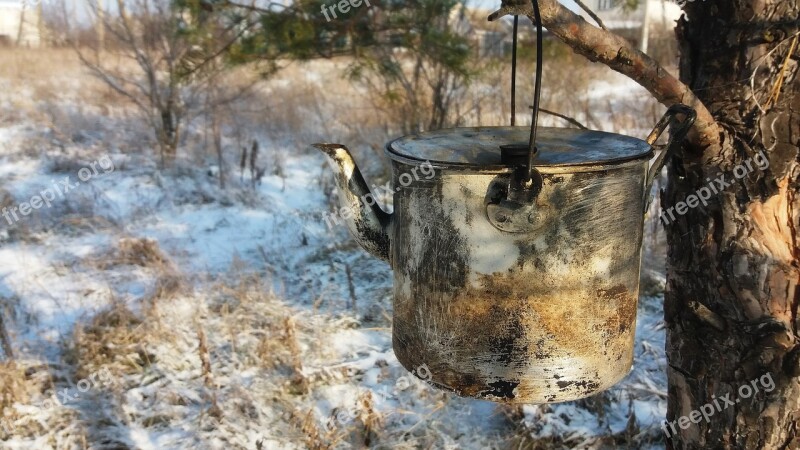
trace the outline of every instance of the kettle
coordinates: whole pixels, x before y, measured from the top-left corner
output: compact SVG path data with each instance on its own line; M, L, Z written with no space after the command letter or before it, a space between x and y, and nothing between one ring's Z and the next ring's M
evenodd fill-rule
M464 396L514 403L552 403L587 397L611 386L623 378L632 368L644 220L652 185L674 144L683 140L694 121L695 111L684 105L672 105L646 140L598 131L539 127L537 152L528 168L526 156L513 152L516 143L526 140L528 127L478 127L446 129L402 137L389 143L384 152L391 161L394 186L394 213L386 213L377 204L346 146L338 144L316 144L335 168L341 206L352 212L344 218L354 238L371 254L390 263L394 276L393 350L401 364L410 371L425 365L429 370L428 383ZM671 122L675 122L669 144L654 158L654 143ZM418 176L425 167L433 176Z
M358 243L370 253L389 262L394 274L393 350L401 364L413 373L425 365L427 382L458 395L510 403L552 403L585 398L610 387L627 375L632 368L644 221L653 182L674 146L685 138L697 115L693 109L681 104L672 105L645 140L598 131L537 127L542 77L542 22L537 0L530 0L537 33L537 60L531 128L514 126L518 15L514 17L511 126L443 129L402 137L389 143L384 151L392 163L394 212L388 215L377 204L346 146L338 144L315 144L326 155L335 171L344 220ZM671 141L655 156L654 144L672 122Z

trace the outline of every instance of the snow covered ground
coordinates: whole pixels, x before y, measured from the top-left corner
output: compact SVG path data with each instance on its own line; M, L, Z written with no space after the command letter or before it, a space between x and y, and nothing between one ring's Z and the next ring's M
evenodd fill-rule
M391 276L388 266L359 250L343 229L329 230L323 221L332 179L322 157L308 148L314 133L291 138L253 129L270 167L255 189L235 170L229 187L220 188L211 162L182 160L173 169L159 170L152 149L135 150L139 130L123 104L78 103L89 81L74 81L77 73L52 74L62 88L41 99L23 80L0 79L0 207L18 207L69 178L72 189L15 221L0 217L0 312L11 339L13 359L6 354L0 372L0 447L17 449L350 448L642 448L663 446L659 426L666 412L664 333L659 288L650 289L639 305L635 369L619 386L590 399L562 404L516 408L456 397L431 388L401 368L391 349ZM593 99L606 106L621 93L640 100L647 95L620 78L598 81ZM304 84L322 90L327 80L306 66ZM263 92L285 89L295 78L278 76ZM309 121L308 127L338 131L341 124ZM98 172L82 177L93 164Z

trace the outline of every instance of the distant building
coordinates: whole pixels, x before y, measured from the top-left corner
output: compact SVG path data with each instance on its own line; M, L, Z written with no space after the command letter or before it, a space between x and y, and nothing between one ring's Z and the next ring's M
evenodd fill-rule
M598 15L609 30L625 38L641 50L647 52L651 34L671 30L683 12L674 0L639 0L635 9L626 9L621 0L584 0L585 5ZM510 51L512 39L512 27L509 19L488 22L487 18L492 11L455 6L450 14L450 24L456 32L466 37L472 42L478 57L503 57ZM523 20L520 25L519 36L520 42L532 42L535 38L534 29L527 20ZM594 24L593 18L578 8L579 13L589 22ZM550 38L549 34L545 29L545 38Z
M675 1L667 0L639 0L635 10L626 9L620 0L584 0L585 4L602 20L608 29L626 38L646 53L648 46L649 37L652 32L672 29L682 13L680 6ZM580 11L581 15L590 23L594 23L587 13Z
M41 17L39 7L32 2L27 0L20 0L14 1L4 0L0 0L0 45L7 45L27 47L39 47L42 42L40 29L41 23L40 24Z

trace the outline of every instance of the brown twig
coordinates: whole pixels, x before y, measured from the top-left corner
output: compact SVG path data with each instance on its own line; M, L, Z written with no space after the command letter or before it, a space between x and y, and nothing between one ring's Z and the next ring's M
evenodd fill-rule
M206 412L211 416L217 419L221 418L223 413L218 404L215 384L211 364L209 347L205 333L202 328L202 324L197 323L198 349L201 365L202 373L204 381L204 385L207 389L212 391L210 396L211 406Z
M758 58L759 62L755 66L749 78L751 93L757 107L758 107L762 114L766 113L765 107L760 104L756 95L755 83L755 79L761 65L786 43L791 41L793 46L796 38L800 36L800 32L798 32L788 37L773 47L770 51ZM791 58L792 51L790 52L787 58Z
M798 35L795 35L793 39L788 53L785 59L780 72L776 81L767 100L764 108L769 109L772 104L777 104L781 94L781 89L782 89L789 63L797 45L798 41Z
M350 266L347 264L345 264L345 270L348 282L349 294L351 298L351 305L353 313L357 313L357 300L355 292L355 286L353 280L352 272Z
M576 4L590 16L597 24L601 29L609 31L605 25L596 13L589 8L580 0L573 0Z
M547 109L541 108L538 110L542 113L548 114L562 119L575 126L583 130L588 130L589 128L584 125L580 122L573 118L560 113L549 110Z

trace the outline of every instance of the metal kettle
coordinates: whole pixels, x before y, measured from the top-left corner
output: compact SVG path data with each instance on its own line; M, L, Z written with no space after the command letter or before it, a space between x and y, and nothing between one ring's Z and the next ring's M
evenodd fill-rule
M347 148L338 144L316 144L328 157L336 173L342 207L354 212L344 219L355 239L370 253L390 263L394 273L393 348L399 360L408 371L426 365L430 372L430 383L460 395L513 403L547 403L578 399L606 389L625 377L632 365L644 219L651 186L674 142L682 141L695 118L694 110L679 104L669 109L646 140L597 131L540 127L538 152L530 168L502 152L527 137L528 127L487 127L447 129L399 138L386 146L386 155L391 159L394 185L394 213L388 214L372 201L370 191ZM671 142L655 159L652 145L678 113L686 117L673 131ZM423 170L433 171L431 177L416 176Z
M394 187L394 213L388 214L379 207L347 148L339 144L315 144L327 155L335 171L346 224L357 241L370 253L389 262L394 272L393 348L398 359L409 372L426 365L429 383L464 396L514 403L551 403L587 397L608 388L626 376L632 367L644 220L652 184L674 144L683 140L696 119L695 111L684 105L672 105L645 140L597 131L537 127L542 68L542 31L537 2L531 0L537 29L537 74L531 127L486 127L446 129L402 137L385 146L392 165ZM669 124L675 122L668 146L656 156L653 146ZM512 68L512 112L516 75ZM682 122L673 121L679 115L686 116Z

